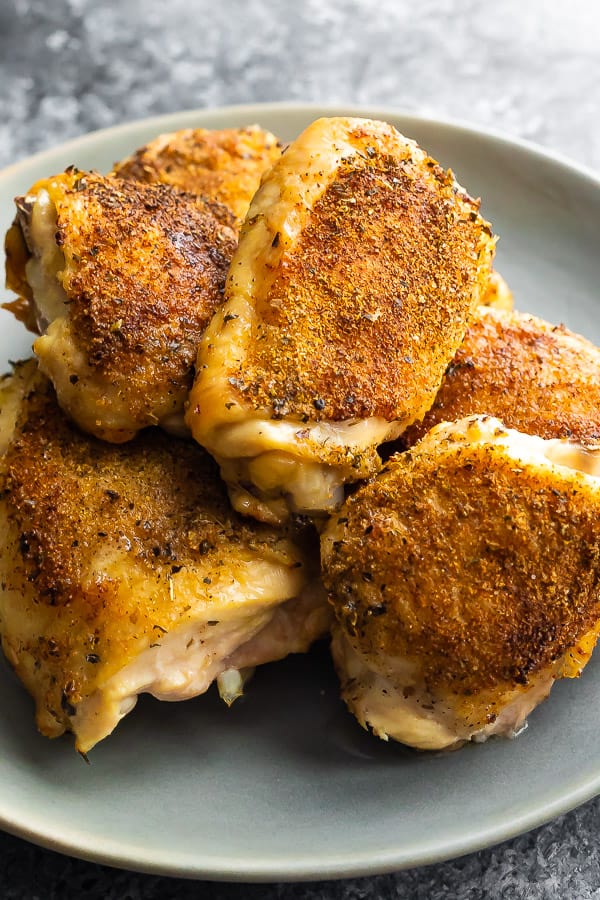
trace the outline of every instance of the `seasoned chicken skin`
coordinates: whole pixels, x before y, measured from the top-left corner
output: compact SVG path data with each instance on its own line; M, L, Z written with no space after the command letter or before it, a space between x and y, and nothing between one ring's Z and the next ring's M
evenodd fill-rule
M375 480L359 488L331 520L322 537L323 576L336 616L333 651L345 701L360 723L385 740L389 737L421 749L442 749L469 740L481 741L493 734L512 736L522 728L529 713L546 696L557 678L578 676L589 658L600 629L600 445L594 450L564 439L546 440L507 429L495 418L473 417L437 426L411 450L393 457Z
M240 228L263 174L280 157L282 145L273 134L254 125L248 127L217 130L200 129L188 129L161 135L115 166L114 173L120 177L153 183L164 183L222 204L228 215L233 217L234 226ZM226 224L233 224L226 218Z
M289 147L264 178L250 208L228 276L225 304L217 311L201 342L187 420L195 438L216 456L235 508L265 520L280 521L291 511L319 515L340 503L343 484L366 477L380 466L377 445L396 436L431 406L445 369L461 341L471 312L488 286L494 242L489 225L479 216L479 204L466 195L448 172L388 124L363 119L337 118L317 120Z
M447 370L433 405L423 419L408 428L399 439L403 447L411 446L437 424L444 421L453 421L472 414L488 414L500 418L507 427L545 438L570 437L584 443L598 443L600 439L600 350L587 340L562 326L553 325L539 318L517 312L481 309L467 331L464 340Z
M0 520L3 539L0 551L0 628L4 653L35 700L39 730L50 737L74 731L77 748L84 753L106 736L133 707L140 691L165 700L181 700L203 693L215 679L222 680L222 694L228 700L237 667L253 666L304 650L327 630L330 613L315 575L314 553L302 537L243 520L231 511L213 460L192 442L175 439L155 428L125 445L111 445L82 434L58 409L52 387L31 361L3 380L0 391L2 440Z
M27 284L41 335L33 345L41 367L55 385L61 406L84 430L113 442L128 440L145 425L160 424L173 429L182 429L182 410L190 388L199 338L221 298L226 274L236 242L234 232L214 219L210 205L163 185L144 185L71 169L60 175L35 184L26 197L18 200L18 217L9 242L12 252L8 259L11 284ZM21 233L21 254L16 251Z

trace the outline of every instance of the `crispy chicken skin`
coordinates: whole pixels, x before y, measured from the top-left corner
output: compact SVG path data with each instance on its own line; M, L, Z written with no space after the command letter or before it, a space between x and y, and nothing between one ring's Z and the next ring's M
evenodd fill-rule
M32 362L20 365L0 386L0 432L2 440L0 520L3 540L0 552L0 627L4 652L35 701L39 729L50 738L71 730L82 753L109 734L143 690L165 700L181 700L204 692L214 680L235 674L236 666L252 666L301 651L327 630L330 613L315 574L314 551L301 536L240 519L230 508L213 460L193 442L171 438L156 428L123 445L112 445L82 434L59 410L52 387Z
M383 738L390 737L421 749L439 749L497 734L513 736L524 724L529 711L546 696L556 678L577 676L590 656L600 628L600 445L593 451L562 439L545 440L510 430L492 417L472 417L438 426L411 450L393 457L375 480L359 488L332 519L322 537L323 578L337 617L333 650L345 701L361 723Z
M511 311L514 305L514 300L512 292L505 280L497 271L493 270L486 290L482 296L481 301L481 305L491 307L496 309Z
M164 185L144 185L71 169L60 175L37 183L25 198L18 200L17 224L29 253L20 255L14 249L10 258L12 283L27 283L42 336L33 345L41 367L55 385L61 406L85 431L115 443L127 440L143 427L157 423L175 429L182 427L182 410L190 388L199 337L221 299L226 273L236 243L234 233L215 219L210 206ZM11 264L25 261L23 272Z
M233 222L226 218L225 222L239 228L244 219L263 174L280 156L282 145L273 134L254 125L249 127L218 130L188 129L161 135L115 166L114 173L120 177L153 183L164 183L222 204Z
M27 217L27 209L21 209L5 236L4 246L5 254L5 287L16 294L16 298L3 303L2 307L9 311L33 333L39 334L39 330L32 290L27 280L26 273L26 265L31 255L26 244L22 229L19 223L19 215ZM21 198L17 198L17 204L21 204Z
M587 340L562 326L553 325L533 316L515 312L482 309L470 326L461 345L446 372L433 406L421 421L409 427L399 439L403 448L411 446L435 425L443 421L453 421L471 414L488 414L500 418L507 427L545 438L570 437L584 443L597 443L600 439L600 350Z
M433 159L387 124L363 119L318 119L290 146L265 177L252 203L227 280L225 305L216 313L201 342L187 420L194 436L217 457L235 508L261 519L280 522L291 511L319 515L340 503L343 483L361 479L377 470L380 462L376 449L380 443L394 437L430 407L446 367L462 339L471 312L488 286L494 242L489 226L479 215L479 207Z

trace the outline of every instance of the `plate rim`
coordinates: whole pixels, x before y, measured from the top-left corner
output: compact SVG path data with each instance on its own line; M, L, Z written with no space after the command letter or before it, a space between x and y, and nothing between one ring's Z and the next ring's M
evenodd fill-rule
M241 866L232 858L231 865L221 858L218 866L208 868L204 865L190 864L188 854L182 854L182 859L171 853L171 863L158 862L150 853L136 848L134 857L119 851L111 840L105 850L83 847L74 840L56 839L39 830L7 824L0 814L0 826L8 833L45 849L88 862L149 875L196 880L237 883L286 883L322 880L340 880L381 875L442 863L493 847L539 827L591 799L600 792L600 773L594 781L595 791L588 793L589 784L582 785L578 792L570 794L566 804L561 800L551 802L511 821L509 827L502 829L492 826L471 838L447 842L441 854L438 845L425 849L421 854L402 859L397 850L389 851L368 861L356 861L356 855L332 854L329 864L307 869L305 861L287 862L281 866L259 861L251 865L247 859Z
M176 123L189 118L227 115L254 120L257 109L268 115L285 113L291 111L299 114L305 111L325 116L344 115L382 119L386 116L411 120L418 123L460 132L475 137L483 137L507 146L515 146L528 153L542 157L568 170L574 175L588 178L600 188L600 171L573 159L567 154L547 147L532 140L488 126L480 126L466 119L426 114L387 104L323 103L292 100L224 105L215 107L187 108L177 111L132 119L111 126L95 129L42 149L24 157L0 169L0 178L17 176L20 168L43 162L44 158L57 152L65 152L90 147L97 141L121 136L136 127L158 128L157 135L166 130L176 130Z
M403 854L402 847L384 851L359 860L339 852L330 855L326 863L319 859L309 869L304 858L275 863L269 858L237 862L222 855L211 868L210 859L199 854L197 863L190 859L189 853L176 854L171 851L158 861L155 854L134 845L117 845L112 838L101 840L90 832L83 841L81 834L63 827L61 839L44 830L41 813L9 817L0 799L0 829L49 850L91 862L149 874L202 880L249 882L301 881L361 877L438 863L484 849L520 835L584 803L600 793L600 766L597 775L578 782L575 787L517 817L490 824L484 831L424 846L420 853ZM88 132L24 157L0 170L0 183L19 178L28 167L44 164L44 160L57 154L80 153L93 148L96 143L117 140L139 127L159 133L191 126L186 122L198 119L200 127L212 127L202 123L212 117L226 116L249 122L266 115L273 116L291 113L298 115L353 115L374 118L402 120L460 134L463 139L483 138L506 147L515 147L529 155L543 159L572 176L582 177L600 191L600 174L591 168L555 151L529 140L463 120L421 113L390 105L280 101L263 103L250 103L187 109L136 119Z

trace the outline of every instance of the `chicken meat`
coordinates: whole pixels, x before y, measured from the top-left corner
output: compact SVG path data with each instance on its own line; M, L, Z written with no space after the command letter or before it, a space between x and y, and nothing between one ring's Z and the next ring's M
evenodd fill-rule
M247 667L282 658L292 652L302 652L328 629L330 613L318 577L318 555L313 536L243 520L232 511L213 460L193 442L173 438L154 428L124 445L109 444L81 433L60 411L51 385L32 361L19 365L0 385L1 484L0 519L3 541L0 550L0 629L5 655L35 700L38 728L50 738L72 730L78 750L84 753L113 731L119 720L134 707L138 694L145 691L162 700L182 700L205 692L216 679L228 703L239 693Z
M479 205L425 152L386 123L356 118L318 119L290 146L265 176L252 202L228 276L224 304L215 314L201 342L187 418L193 436L217 458L235 508L265 521L280 522L291 512L321 515L333 510L343 499L343 485L369 476L380 467L377 445L396 436L430 407L447 366L464 336L470 314L488 287L494 244L491 228L479 214Z
M214 218L211 205L167 186L140 184L71 169L60 175L37 183L25 197L17 199L18 215L7 242L9 283L27 294L41 335L33 346L41 367L55 385L60 405L85 431L113 442L128 440L144 426L159 424L171 430L183 430L183 409L191 384L199 337L222 298L226 274L236 243L235 233Z
M231 128L219 130L189 129L160 135L126 159L116 164L113 172L120 177L153 183L160 182L217 202L227 211L225 222L239 228L244 219L263 174L281 155L282 145L274 135L256 125L240 128Z
M378 478L358 489L331 520L322 537L323 578L336 614L332 648L345 702L361 724L383 739L391 738L420 749L442 749L496 735L513 736L522 729L530 712L549 692L556 678L577 676L588 661L600 630L600 444L594 449L566 439L545 439L508 429L493 417L471 417L436 426L412 450L393 456Z
M569 437L584 443L596 444L600 439L600 350L586 339L561 326L553 325L532 315L492 309L481 309L467 331L464 340L447 370L433 405L423 419L409 427L400 437L400 445L405 448L411 446L439 422L456 420L472 414L487 414L500 418L507 427L545 438Z

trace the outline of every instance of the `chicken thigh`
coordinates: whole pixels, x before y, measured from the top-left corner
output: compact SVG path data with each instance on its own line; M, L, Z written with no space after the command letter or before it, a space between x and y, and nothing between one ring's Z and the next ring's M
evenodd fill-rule
M600 350L586 339L561 326L553 325L533 316L509 311L481 309L469 328L461 345L447 370L433 405L423 419L409 427L401 436L400 443L404 448L411 446L437 424L444 421L453 421L472 414L487 414L498 417L508 427L545 438L570 437L584 443L597 443L600 439Z
M317 120L289 147L264 178L250 208L228 276L225 304L216 312L201 342L187 419L195 438L217 458L235 508L265 521L281 522L290 511L318 515L334 509L343 499L343 485L371 475L380 466L377 445L396 436L431 406L445 369L463 338L469 316L488 286L494 243L490 228L479 214L479 205L426 153L387 124L363 119L334 118Z
M37 183L25 198L17 199L18 217L7 242L9 283L26 290L42 335L33 346L41 367L55 385L61 407L87 432L114 442L128 440L144 426L159 424L174 431L183 429L182 410L190 388L199 338L222 296L226 274L236 241L233 231L215 220L209 205L165 185L144 185L71 169L61 175Z
M232 222L226 218L225 222L239 228L248 210L251 200L259 185L261 176L280 157L282 145L273 134L255 125L242 128L233 128L220 130L188 129L161 135L137 151L130 157L116 164L113 173L120 177L153 183L164 183L222 204Z
M337 616L332 647L346 703L360 723L385 740L389 737L420 749L440 749L497 735L512 736L522 728L530 711L547 696L556 678L578 676L589 658L600 630L600 445L593 449L565 439L543 439L508 429L492 417L471 417L435 427L412 450L393 456L377 479L359 488L332 519L322 537L323 577Z
M177 440L155 428L124 445L111 445L82 434L59 410L52 387L32 362L20 365L0 386L0 431L3 454L0 463L0 583L0 629L5 655L35 700L38 729L50 738L72 730L78 750L85 752L106 736L133 707L140 691L165 700L182 700L203 693L216 678L228 703L238 693L244 675L237 670L303 651L328 629L330 613L318 580L318 555L308 536L244 521L231 511L213 460L192 441Z

